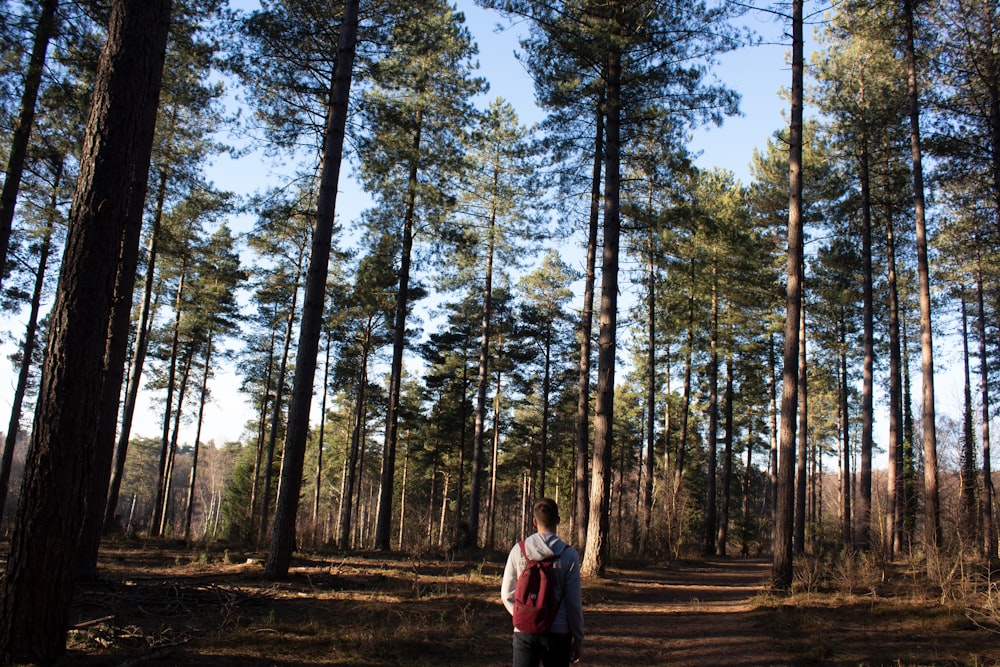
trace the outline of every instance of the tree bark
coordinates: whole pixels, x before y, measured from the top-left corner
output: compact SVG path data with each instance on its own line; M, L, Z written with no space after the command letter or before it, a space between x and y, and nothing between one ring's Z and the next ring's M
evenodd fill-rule
M186 257L182 263L179 282L175 299L175 315L171 341L170 359L167 380L166 395L161 436L161 446L157 474L157 490L152 509L149 525L149 535L154 536L159 535L162 518L162 508L165 503L165 484L164 480L169 479L167 471L167 465L169 453L170 431L170 422L175 386L179 338L179 326L182 313L181 306L185 283L186 273Z
M654 261L654 237L651 223L647 228L647 324L646 377L646 439L645 456L643 462L643 480L641 510L641 530L639 548L640 557L645 556L647 549L652 520L654 467L655 461L655 409L656 387L656 326L655 322L656 308L656 273ZM651 209L652 186L646 205Z
M959 297L961 313L962 354L963 364L963 424L962 447L960 459L960 506L959 533L963 538L963 543L982 543L978 533L980 526L977 516L978 512L976 494L977 481L975 429L974 425L969 344L968 309L964 284L959 283Z
M707 556L716 555L718 513L717 492L718 423L719 419L718 404L718 370L719 306L718 283L718 245L713 248L711 305L712 311L707 378L709 396L708 407L708 431L706 435L707 459L705 478L705 523L703 537L703 554Z
M725 427L726 433L723 452L720 509L719 521L715 553L720 556L727 556L728 535L732 478L734 427L734 372L732 351L727 352L726 377Z
M213 338L211 330L209 331L206 346L202 380L199 401L199 408L190 475L185 506L184 535L185 542L191 543L191 528L201 441L200 441L204 415L204 410L207 399Z
M792 0L792 78L789 144L789 173L790 187L789 204L785 338L781 419L778 459L778 484L772 542L772 586L777 590L786 592L791 590L793 573L794 478L796 423L796 414L798 402L798 367L799 325L801 301L801 268L803 261L802 178L802 133L804 49L803 26L803 0Z
M616 341L620 220L620 177L621 51L614 47L609 52L607 74L606 170L605 183L604 232L600 310L598 365L594 427L594 445L587 544L581 570L584 574L604 576L608 552L610 496L612 475L614 382Z
M576 423L574 486L574 509L573 516L577 548L585 550L589 518L589 508L587 484L590 437L589 423L590 399L591 344L593 320L593 308L595 292L596 261L601 197L601 178L604 153L604 113L602 101L600 98L596 104L594 160L591 183L591 199L589 223L584 295L581 328L581 345L578 401Z
M3 587L0 635L0 657L4 662L21 661L53 662L63 655L72 593L73 564L83 519L97 431L107 343L118 265L124 251L138 252L138 248L125 248L133 202L144 197L171 9L171 0L119 0L112 2L107 41L99 62L92 108L85 135L57 296L50 318L51 327L26 468Z
M338 538L338 544L341 549L346 549L350 547L350 539L353 511L353 497L357 474L359 454L362 444L362 428L366 419L367 403L367 389L368 381L367 370L370 336L366 330L366 339L362 346L355 411L355 421L352 432L347 458L345 481L342 487L342 510L340 514L340 520Z
M325 358L320 410L320 419L318 431L317 456L317 462L314 480L314 493L311 520L312 530L312 538L314 545L320 542L318 531L319 527L319 513L321 501L321 491L322 481L324 436L329 379L329 373L332 342L332 328L327 329Z
M275 383L275 393L272 409L268 439L265 452L265 458L261 491L261 502L256 541L259 546L266 539L270 513L272 481L278 434L281 423L282 410L284 403L288 358L290 354L297 307L298 290L302 256L300 253L300 261L296 268L296 280L292 293L292 299L286 320L284 339L277 377Z
M476 472L481 467L483 458L485 423L487 404L487 389L489 382L489 356L490 330L492 314L492 288L495 245L496 205L491 206L487 231L487 242L486 263L483 280L481 321L480 326L480 342L477 385L477 395L474 419L473 448L473 470L472 485L473 495L477 497L481 478ZM469 515L470 537L473 545L478 544L478 522L479 508L477 503L470 503ZM472 526L476 526L477 530L473 531Z
M853 477L851 461L850 420L848 397L850 391L847 358L846 314L841 312L840 333L839 409L841 426L841 538L843 546L849 550L854 548L853 536L852 493Z
M856 547L864 551L870 550L872 502L872 461L874 417L873 412L874 368L874 309L872 255L872 228L868 140L864 133L862 139L861 171L860 175L862 204L863 341L863 370L861 444L858 490Z
M977 295L978 315L977 320L980 366L981 404L981 430L983 462L982 466L983 476L982 512L983 544L984 555L990 564L995 564L998 559L998 536L993 521L993 503L994 493L991 475L991 450L989 420L990 408L988 373L988 361L986 345L986 330L981 250L981 246L977 245Z
M286 579L295 540L295 522L299 501L319 340L321 332L332 235L334 227L337 193L346 127L358 29L359 0L346 0L342 19L326 126L316 217L306 284L292 395L287 428L271 548L265 566L265 576L276 579Z
M924 541L926 549L928 575L935 576L937 565L937 553L943 541L941 525L938 480L932 327L929 264L928 260L921 144L919 124L919 101L916 62L913 0L903 0L903 6L908 84L913 187L917 249L917 268L919 285L922 385L922 416L924 471Z
M887 282L889 317L889 430L887 478L887 532L889 553L894 557L902 552L903 520L905 503L904 490L904 444L902 382L902 367L900 333L899 302L896 275L895 242L891 212L887 212L886 218L887 264Z
M809 451L808 425L809 409L807 340L808 336L807 321L807 301L805 297L805 268L804 263L800 265L801 274L800 293L798 359L799 357L798 378L798 423L795 482L794 554L799 555L804 554L806 549L806 526L808 514L807 499Z
M395 453L398 436L399 407L402 378L402 359L406 343L405 331L409 297L409 285L413 244L413 230L418 181L418 166L415 160L410 166L406 210L404 215L401 259L399 275L399 287L396 298L393 333L393 354L391 364L387 414L375 533L375 548L385 551L390 549L390 532L394 491ZM479 487L477 483L482 466L481 452L474 452L469 518L470 538L474 543L478 532L478 519ZM414 153L419 154L422 122L418 113L417 130L413 139Z

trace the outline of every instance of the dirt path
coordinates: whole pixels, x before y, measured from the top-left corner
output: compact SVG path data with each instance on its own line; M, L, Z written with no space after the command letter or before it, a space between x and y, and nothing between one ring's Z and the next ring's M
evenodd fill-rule
M610 581L589 583L585 594L587 637L585 661L597 665L650 665L701 666L781 664L769 649L770 639L761 635L759 627L760 615L750 604L752 599L763 591L770 573L770 563L757 560L714 560L697 563L680 563L675 566L613 571Z

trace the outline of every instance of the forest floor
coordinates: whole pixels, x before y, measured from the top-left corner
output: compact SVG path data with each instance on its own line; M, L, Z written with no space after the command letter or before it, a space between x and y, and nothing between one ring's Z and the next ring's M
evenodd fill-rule
M477 560L420 558L398 554L361 553L295 558L288 581L265 581L259 553L190 551L182 546L109 544L102 551L99 581L79 585L75 593L67 655L62 665L344 666L437 665L501 666L510 664L510 619L498 598L504 555L479 556ZM891 589L851 594L828 591L777 597L766 592L770 566L765 560L717 559L648 565L622 563L608 569L606 578L584 578L586 640L582 664L696 667L788 665L1000 665L1000 637L995 613L980 617L966 604L942 602L941 592L924 585L918 575L899 570Z

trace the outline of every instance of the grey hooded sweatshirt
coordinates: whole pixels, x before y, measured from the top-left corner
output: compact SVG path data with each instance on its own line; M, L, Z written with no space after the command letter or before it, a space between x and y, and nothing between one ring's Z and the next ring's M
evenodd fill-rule
M578 648L582 649L584 636L579 555L573 547L566 544L554 532L536 532L525 539L525 552L531 560L543 560L554 556L558 556L553 565L557 581L557 596L561 601L552 629L553 634L566 633L572 635ZM501 600L512 616L516 586L519 575L526 566L526 562L520 551L519 544L515 544L508 555L501 588Z

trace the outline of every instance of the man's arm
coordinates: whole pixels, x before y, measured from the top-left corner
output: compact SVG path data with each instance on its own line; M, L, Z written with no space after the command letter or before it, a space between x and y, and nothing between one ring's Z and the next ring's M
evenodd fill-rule
M506 563L501 588L501 599L508 612L513 615L514 602L517 580L519 573L517 569L517 557L519 554L519 548L516 544L509 554Z

